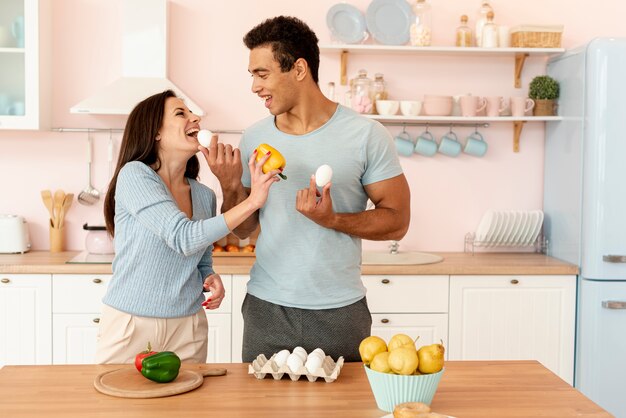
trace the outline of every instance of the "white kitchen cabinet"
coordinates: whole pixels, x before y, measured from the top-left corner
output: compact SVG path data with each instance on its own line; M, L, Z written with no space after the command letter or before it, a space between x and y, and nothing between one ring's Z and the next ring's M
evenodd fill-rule
M87 364L94 363L102 300L112 276L108 275L99 275L55 274L52 280L52 292L53 330L52 343L54 364ZM226 291L226 295L220 307L213 311L205 310L209 326L208 337L208 362L230 362L231 342L231 323L230 319L231 303L231 275L223 275L222 280Z
M365 275L361 277L367 289L367 297L368 305L372 314L372 329L371 333L384 339L388 342L393 335L403 333L414 338L419 338L416 343L416 347L443 342L444 346L448 348L448 314L449 276L438 276Z
M537 360L571 385L573 381L576 293L576 276L451 276L450 285L449 360Z
M50 364L52 360L51 339L52 328L51 305L51 275L43 274L21 274L11 275L1 274L0 279L0 367L4 365L35 365Z
M242 350L243 328L244 327L241 309L247 290L247 284L250 278L250 275L232 275L232 311L231 316L232 320L231 325L231 361L237 363L242 361Z
M100 275L54 274L52 281L52 301L53 333L52 338L53 364L93 364L95 360L96 343L102 305L102 300L112 275Z
M52 342L53 364L94 364L100 315L99 313L87 314L55 314L53 316L53 335Z
M363 275L362 279L368 291L367 296L368 305L372 314L372 334L383 337L388 341L392 335L401 332L414 337L420 336L419 343L423 345L443 341L447 346L448 332L448 300L449 280L448 276L421 276ZM241 307L246 294L247 283L250 277L246 275L234 275L233 279L232 320L232 362L241 362L243 327L243 318L241 312Z
M49 126L51 73L50 63L51 51L51 0L3 0L0 4L0 129L41 129Z
M225 289L225 296L219 308L215 310L205 310L208 323L208 348L207 363L224 363L231 362L231 313L233 296L232 275L220 275Z

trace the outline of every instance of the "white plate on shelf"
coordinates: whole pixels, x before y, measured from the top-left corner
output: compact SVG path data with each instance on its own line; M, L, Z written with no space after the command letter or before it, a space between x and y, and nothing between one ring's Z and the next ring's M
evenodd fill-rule
M522 216L522 211L511 211L512 220L511 224L511 228L507 237L504 238L503 245L509 246L513 245L516 237L518 233L521 222Z
M522 240L528 227L529 219L529 213L526 211L520 211L520 221L515 234L510 241L513 246L521 245Z
M527 221L523 232L519 240L518 245L525 246L529 240L531 234L534 229L536 221L536 215L531 211L527 211Z
M497 236L495 236L493 241L495 245L501 245L504 241L505 237L510 230L510 223L511 217L509 211L504 210L499 212L502 220L500 229L498 232Z
M328 11L326 17L327 26L330 30L333 37L342 42L349 44L354 44L362 42L367 36L367 30L365 18L361 11L354 6L346 3L339 3L332 6Z
M492 227L486 237L484 241L489 247L493 245L502 225L503 218L500 211L494 211L494 217L492 223Z
M543 221L543 212L538 210L532 212L533 223L527 236L526 239L525 245L530 245L534 244L535 240L536 240L542 225Z
M406 0L375 0L370 3L366 12L366 19L368 31L370 32L376 41L386 45L402 45L407 43L410 38L410 28L414 19L414 15L411 7Z
M482 217L480 222L476 230L475 237L475 241L482 242L486 237L488 233L491 226L493 220L494 214L492 210L487 210Z

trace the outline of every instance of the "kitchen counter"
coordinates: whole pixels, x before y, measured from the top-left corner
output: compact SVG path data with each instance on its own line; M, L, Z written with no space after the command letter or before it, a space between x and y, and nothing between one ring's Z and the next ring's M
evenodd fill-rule
M90 417L125 418L190 417L205 415L222 418L239 417L303 418L312 417L379 418L388 414L377 407L362 365L358 363L346 363L337 381L326 384L322 379L312 383L303 378L295 382L286 377L277 381L269 377L259 380L248 374L248 364L212 364L211 367L225 367L228 371L226 376L206 378L202 386L190 392L171 397L146 399L127 399L108 396L97 392L93 386L94 377L105 371L116 369L120 365L14 366L7 366L0 370L0 416L19 418L61 417L66 418ZM431 406L434 411L460 418L517 417L610 417L611 415L535 361L451 361L446 363L446 369Z
M366 275L382 274L391 275L550 275L578 275L578 267L573 265L542 254L532 253L477 253L473 255L466 253L433 253L444 257L441 263L418 265L367 265L362 267L362 273ZM0 254L0 274L111 274L111 264L66 264L66 262L78 254L78 252L70 252L52 253L44 251L34 251L23 254ZM214 257L214 269L221 274L248 274L255 259L253 256L230 256L220 255Z

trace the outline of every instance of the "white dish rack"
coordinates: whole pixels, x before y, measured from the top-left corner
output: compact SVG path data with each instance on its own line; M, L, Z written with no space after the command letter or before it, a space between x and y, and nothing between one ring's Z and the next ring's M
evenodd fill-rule
M534 247L535 251L545 253L547 243L544 237L541 233L544 219L544 213L540 210L488 210L483 216L475 232L466 234L465 239L465 252L469 252L474 253L475 247L514 247L518 248L523 247Z

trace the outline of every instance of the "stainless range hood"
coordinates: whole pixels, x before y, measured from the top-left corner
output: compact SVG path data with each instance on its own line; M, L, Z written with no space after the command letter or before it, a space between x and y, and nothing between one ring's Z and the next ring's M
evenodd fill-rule
M123 30L122 47L122 77L102 89L92 96L87 98L70 108L70 113L93 114L128 115L137 103L151 95L170 89L183 99L191 111L198 115L204 115L203 110L187 96L167 78L167 0L123 0L122 5L122 26Z

